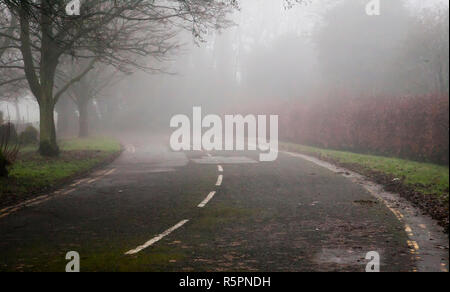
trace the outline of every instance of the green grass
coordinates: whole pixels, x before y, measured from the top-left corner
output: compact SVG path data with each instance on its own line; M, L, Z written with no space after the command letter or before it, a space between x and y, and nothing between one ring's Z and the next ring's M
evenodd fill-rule
M120 150L120 144L116 140L109 138L88 138L84 139L80 139L64 140L60 142L60 146L62 151L85 150L91 150L107 152L116 152Z
M120 150L120 144L115 140L111 138L102 137L100 138L89 138L79 139L81 138L63 140L59 141L59 144L61 151L91 150L98 151L115 152ZM28 145L20 148L20 153L25 153L36 152L39 148L35 145Z
M347 164L356 164L364 168L381 172L402 180L404 184L422 193L436 195L448 201L449 179L449 167L427 163L418 162L397 158L360 154L349 152L324 149L289 143L281 143L283 148L289 150L332 159L340 163Z
M53 187L67 179L90 170L104 161L116 153L120 151L120 145L116 140L108 138L92 138L88 139L80 139L64 140L59 142L61 153L59 157L55 158L45 158L40 156L37 152L37 146L28 146L20 150L19 158L10 170L10 175L8 179L0 179L0 200L9 195L19 196L41 191L40 190Z

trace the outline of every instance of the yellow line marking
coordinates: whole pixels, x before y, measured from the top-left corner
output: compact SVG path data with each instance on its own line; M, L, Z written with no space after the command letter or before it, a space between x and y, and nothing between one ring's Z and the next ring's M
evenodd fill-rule
M101 178L95 178L90 180L86 183L90 184L95 182L99 180Z
M95 178L89 180L89 178L81 179L77 181L69 186L73 188L66 191L58 190L49 195L43 195L26 201L18 204L14 206L7 207L0 210L0 218L3 218L25 207L29 207L38 205L49 200L58 195L66 195L70 194L76 190L75 187L86 182L88 183L92 183L102 178L115 172L117 168L114 168L109 170L105 170L97 172L99 176Z
M116 168L112 169L104 174L103 176L107 176L115 172L116 170Z
M76 189L70 189L70 190L63 192L62 195L67 195L74 192Z
M420 248L416 241L409 240L407 241L408 245L413 249L411 250L418 251Z
M112 169L108 171L105 170L102 174L88 181L87 183L90 184L95 182L113 173L117 170L116 169L117 168Z

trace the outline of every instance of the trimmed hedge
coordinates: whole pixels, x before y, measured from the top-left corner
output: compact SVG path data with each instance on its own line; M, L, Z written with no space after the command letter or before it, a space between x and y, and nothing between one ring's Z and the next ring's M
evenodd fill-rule
M279 114L280 126L280 139L290 142L331 149L383 155L448 165L449 161L449 95L441 95L409 96L393 97L379 96L370 98L366 97L353 98L341 95L328 98L322 98L305 102L292 102L267 105L263 106L263 111L267 113Z

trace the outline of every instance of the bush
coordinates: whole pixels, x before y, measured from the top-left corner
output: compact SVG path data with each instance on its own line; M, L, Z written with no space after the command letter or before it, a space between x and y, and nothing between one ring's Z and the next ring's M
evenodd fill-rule
M26 145L37 144L38 140L39 133L37 129L32 126L28 126L19 136L19 141L21 145Z
M14 141L17 141L17 134L14 125L10 123L8 123L0 126L0 177L8 177L8 171L7 167L13 164L17 157L19 150L19 145ZM13 142L13 137L15 139Z
M328 98L312 99L308 101L264 106L264 111L278 114L280 118L280 139L289 142L331 149L390 156L448 165L449 161L449 95L398 96L350 97L340 93Z
M14 124L8 122L0 125L0 142L2 142L2 140L7 140L10 142L17 142L18 139L18 135L15 127Z
M8 175L7 167L10 164L3 155L1 149L0 150L0 177L7 177Z

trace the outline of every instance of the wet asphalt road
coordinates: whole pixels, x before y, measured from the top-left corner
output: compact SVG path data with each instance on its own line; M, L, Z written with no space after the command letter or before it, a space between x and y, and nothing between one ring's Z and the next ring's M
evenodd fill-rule
M125 153L101 172L92 174L76 186L66 188L69 192L33 206L27 207L0 219L0 271L64 271L67 262L65 256L68 251L77 251L81 258L81 271L364 271L367 261L364 256L371 250L381 254L381 271L413 271L414 261L407 244L408 239L403 226L391 212L360 186L335 173L298 158L294 158L281 153L275 162L259 163L257 153L245 152L211 152L212 158L203 152L185 153L174 153L168 150L167 141L153 138L143 140L127 138ZM133 255L124 254L167 230L184 219L189 222L154 244ZM202 209L197 207L212 190L217 193ZM218 175L224 176L222 182L218 186Z

